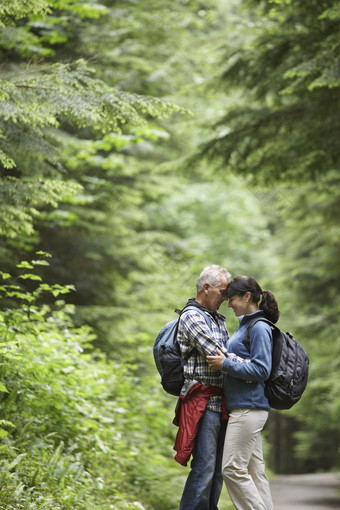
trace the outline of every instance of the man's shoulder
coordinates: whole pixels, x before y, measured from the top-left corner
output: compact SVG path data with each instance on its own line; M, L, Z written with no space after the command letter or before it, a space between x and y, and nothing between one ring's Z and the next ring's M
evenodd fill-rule
M200 310L198 307L192 306L188 306L190 307L185 307L185 308L182 312L180 318L180 320L185 322L189 321L201 321L203 320L211 322L213 319L212 315L207 311Z
M225 318L222 314L209 312L208 310L202 310L197 307L193 307L188 310L182 311L180 319L180 325L190 328L190 326L194 327L197 323L203 327L207 325L209 329L213 329L215 324L215 327L221 330L226 329Z

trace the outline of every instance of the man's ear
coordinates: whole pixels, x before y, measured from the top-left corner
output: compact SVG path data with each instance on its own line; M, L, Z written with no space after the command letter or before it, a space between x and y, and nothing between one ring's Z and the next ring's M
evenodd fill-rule
M210 285L207 283L206 282L203 286L204 293L207 294L208 294L208 292Z

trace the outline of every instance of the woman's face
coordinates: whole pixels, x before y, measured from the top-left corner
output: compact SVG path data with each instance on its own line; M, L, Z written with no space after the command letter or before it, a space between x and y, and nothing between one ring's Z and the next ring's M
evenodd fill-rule
M234 296L229 298L228 301L228 307L233 309L234 312L237 317L241 316L246 314L248 310L248 305L246 295L236 295Z

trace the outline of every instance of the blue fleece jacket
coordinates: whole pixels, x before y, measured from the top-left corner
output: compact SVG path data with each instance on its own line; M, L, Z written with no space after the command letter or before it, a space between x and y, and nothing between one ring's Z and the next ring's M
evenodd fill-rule
M225 375L224 380L224 388L228 409L240 408L263 409L269 410L270 408L267 397L265 395L265 386L264 382L269 376L271 371L272 357L272 331L270 327L267 323L260 321L253 326L250 337L250 355L245 345L242 342L245 336L246 329L251 321L258 317L265 316L261 310L252 314L246 315L240 318L240 322L238 330L234 333L228 341L227 346L228 351L244 359L251 358L249 363L243 363L233 359L226 358L223 363L222 371Z

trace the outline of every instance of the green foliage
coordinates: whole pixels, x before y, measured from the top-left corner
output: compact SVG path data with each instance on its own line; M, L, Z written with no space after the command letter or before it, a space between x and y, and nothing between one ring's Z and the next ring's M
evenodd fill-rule
M42 293L50 292L55 296L69 292L73 288L57 285L48 285L36 278L35 268L47 262L41 253L36 261L18 263L18 274L14 280L9 274L1 274L5 283L1 287L2 310L0 319L1 337L1 399L2 418L0 426L1 446L0 477L1 481L0 508L50 509L93 508L111 509L156 508L159 497L157 490L170 474L174 471L173 488L179 494L178 486L182 480L173 462L168 466L169 448L173 440L173 434L164 441L163 424L165 419L170 420L167 398L159 395L158 381L146 371L142 380L135 366L109 363L101 353L90 348L94 335L88 327L75 328L72 324L72 308L57 300L52 307L38 304ZM36 282L34 290L28 292L18 284L24 277ZM174 508L173 494L169 493L164 498L164 508ZM150 338L139 349L146 350Z
M57 64L43 68L39 66L30 70L30 75L26 71L14 81L2 80L1 85L2 98L0 116L2 123L2 137L3 165L8 168L19 166L25 171L24 153L20 160L20 152L14 142L15 137L21 140L21 151L27 152L33 138L35 143L31 150L42 161L41 167L47 166L46 171L50 170L49 165L58 163L57 155L52 131L49 137L44 136L44 130L48 127L58 127L64 122L76 129L91 128L93 135L113 132L121 134L124 124L131 128L143 124L142 115L163 116L180 109L174 105L157 99L131 94L114 89L92 76L91 70L80 60L73 65ZM49 156L44 153L48 148L53 152ZM41 145L40 151L36 152L39 141ZM18 155L18 160L14 160L14 152ZM40 109L35 107L38 102Z
M249 273L277 294L281 310L281 326L294 331L311 355L311 381L301 403L291 413L305 424L296 434L300 465L327 468L337 465L337 456L319 454L338 442L339 429L337 348L336 334L339 313L338 256L338 121L336 116L339 80L337 63L339 10L334 2L249 1L240 20L236 2L190 0L171 4L164 0L147 2L58 0L25 2L19 0L0 4L0 52L3 63L0 85L0 224L2 271L0 275L2 354L0 389L1 417L0 508L176 509L187 472L174 463L172 448L176 429L171 425L174 401L162 392L154 367L151 349L155 333L194 292L195 281L204 264L215 262L227 267L233 274ZM187 158L207 135L207 123L213 118L215 138L205 146L214 164ZM32 254L33 261L18 262L38 250L54 254L51 262ZM223 305L230 333L238 323ZM229 45L226 58L221 52L221 43ZM218 179L216 161L224 163ZM231 505L224 494L221 509ZM326 430L327 444L320 440Z
M303 182L307 177L313 179L339 164L339 129L336 113L339 100L339 68L338 63L339 41L338 36L339 22L336 16L331 16L336 3L330 1L322 3L308 2L279 3L263 2L249 2L250 6L259 5L250 42L240 48L228 49L226 64L222 79L224 84L232 85L242 83L248 94L246 104L241 99L235 108L231 108L217 125L219 135L206 145L206 151L228 163L229 168L240 173L250 173L259 181L274 184L278 182Z
M46 232L51 232L46 248L51 251L56 230L67 228L65 245L69 243L71 229L80 237L78 245L81 253L90 251L88 265L84 270L86 275L93 272L92 260L98 266L98 253L103 253L103 279L107 267L116 265L111 255L106 256L102 243L114 245L123 233L118 233L124 223L113 217L114 224L106 225L103 217L115 215L116 211L130 203L131 188L138 179L136 167L131 173L131 161L136 160L138 153L129 157L125 154L133 148L168 136L165 130L156 130L151 119L156 117L163 118L185 110L169 101L129 92L99 79L96 70L81 59L71 62L47 60L42 62L35 59L25 61L28 57L41 54L53 56L69 43L73 48L77 46L73 38L81 29L82 24L89 29L94 18L106 13L104 6L70 1L62 2L50 2L55 9L44 16L35 9L24 11L18 8L17 17L28 16L28 23L18 22L12 26L4 26L1 45L3 56L10 61L4 67L0 84L0 156L2 180L1 195L1 218L2 258L10 269L13 259L39 242ZM144 198L142 188L147 181L145 174L133 195L132 203L148 199L151 193ZM66 38L52 40L51 31L59 30ZM68 267L69 257L60 261L60 266ZM68 280L68 273L74 274L72 264L62 281ZM102 237L110 231L110 237L106 243ZM104 199L108 206L103 210L101 204ZM84 249L83 242L86 247L91 243L93 247ZM86 280L81 272L79 280ZM118 253L115 259L125 255ZM55 255L59 255L57 246Z
M49 7L50 2L43 0L34 0L27 2L24 0L4 0L0 6L0 26L4 26L8 24L14 24L14 20L17 20L25 17L29 15L43 14L47 12Z
M185 90L186 97L201 84L204 72L209 74L213 61L211 45L203 61L198 61L200 43L208 41L205 30L218 25L214 2L181 2L170 7L168 2L155 1L146 8L134 2L106 2L102 4L66 1L50 1L51 10L45 15L31 10L17 12L17 20L3 26L0 49L4 61L1 88L0 122L1 130L1 224L3 272L1 332L6 340L1 374L3 431L2 504L5 508L169 509L177 508L187 472L174 462L172 447L176 430L172 423L174 402L161 389L152 358L153 336L176 302L183 300L182 276L190 297L196 276L206 262L212 261L208 251L216 245L216 262L225 261L223 241L211 245L208 218L217 188L211 185L206 193L203 183L193 189L208 196L206 209L202 215L189 179L179 175L177 160L190 151L192 135L177 121L198 101L179 98L178 90ZM18 264L20 253L39 248L54 254L50 266L39 259ZM261 218L255 215L254 224L266 235ZM191 222L186 197L198 218ZM232 208L221 207L218 214L233 214ZM61 298L78 305L74 308L57 300ZM72 282L77 290L65 294ZM97 337L88 324L96 326ZM101 352L108 352L110 361Z
M181 4L169 10L167 2L155 2L145 11L137 5L116 3L103 10L103 15L94 21L90 15L79 23L72 4L64 6L63 17L53 12L42 20L35 17L24 27L28 34L38 36L37 46L45 51L53 49L56 58L69 51L76 57L95 57L89 70L83 60L71 64L34 61L14 75L11 66L7 67L8 79L4 85L7 94L4 148L13 155L12 161L16 168L7 170L11 177L5 179L3 236L10 239L3 250L3 257L11 268L12 253L36 245L54 254L54 267L43 268L42 272L50 281L73 282L78 291L67 299L78 304L76 315L78 323L91 323L99 332L101 348L119 353L112 343L124 344L124 336L135 330L130 319L127 332L125 318L121 318L123 309L138 307L154 268L166 265L188 264L193 252L179 239L186 236L186 231L171 219L166 227L154 217L157 213L152 205L160 202L173 184L170 175L174 165L158 172L158 165L168 158L168 140L172 135L166 115L184 111L172 102L138 94L147 91L161 95L176 88L181 72L191 80L191 68L195 71L195 82L199 83L201 70L191 54L192 38L204 40L202 29L216 23L213 1L202 10L200 3ZM59 29L67 39L54 44L46 38L47 24ZM160 80L151 75L161 65L167 67L166 75L174 78ZM131 67L131 58L137 58L139 79L149 74L151 79L136 80L136 69ZM154 54L150 59L150 26L153 32ZM187 61L173 59L174 52L180 50ZM129 296L136 285L137 291L133 305ZM174 187L182 194L184 180ZM192 271L194 279L201 262L197 262ZM154 287L156 292L163 276L162 272ZM140 321L144 324L145 313L142 309ZM155 117L162 118L162 125L156 124ZM122 91L127 85L134 93ZM37 112L35 105L39 103L41 107ZM17 139L23 140L18 148ZM112 329L112 316L116 325Z

